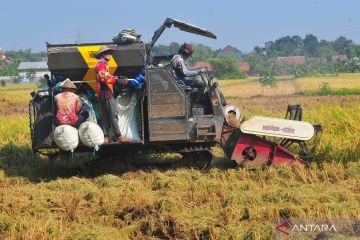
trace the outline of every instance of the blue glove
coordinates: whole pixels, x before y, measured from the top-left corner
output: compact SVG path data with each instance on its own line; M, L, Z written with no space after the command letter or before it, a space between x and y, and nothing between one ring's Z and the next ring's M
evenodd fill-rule
M140 74L136 76L134 80L130 80L129 82L129 86L136 89L143 89L143 84L145 79L143 75L141 74Z

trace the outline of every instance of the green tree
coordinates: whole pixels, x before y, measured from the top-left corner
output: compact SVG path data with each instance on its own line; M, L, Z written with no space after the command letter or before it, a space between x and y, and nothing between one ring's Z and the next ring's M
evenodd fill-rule
M328 62L332 61L332 56L337 54L336 50L334 48L333 44L330 42L325 40L321 40L319 44L318 50L319 56L320 57L325 57Z
M347 70L346 65L347 61L341 61L337 60L339 61L334 61L330 62L329 67L329 69L330 73L331 73L336 76L338 75L338 73L342 72L346 72Z
M296 64L292 66L293 73L295 77L296 78L308 76L312 75L313 69L311 64Z
M260 74L260 76L259 83L262 88L261 92L260 94L262 95L265 88L270 87L276 87L277 85L277 79L276 79L272 70L273 69L271 69L267 67L262 67L262 68L258 70Z
M349 59L356 57L359 57L360 55L360 45L357 45L352 43L348 45L344 51L345 51L345 53Z
M193 53L191 57L190 59L189 57L189 63L192 64L199 61L205 61L210 58L213 58L214 56L214 52L210 47L200 44L193 44Z
M321 82L319 86L319 95L329 95L331 92L331 87L329 83L327 82Z
M228 57L224 57L226 58L212 58L208 60L212 65L214 69L214 75L216 78L225 79L242 79L246 78L246 75L240 70L238 60Z
M180 47L180 44L176 42L173 42L168 45L163 45L161 44L154 46L153 51L154 55L160 56L165 55L173 55L177 54L178 51Z
M23 49L19 50L6 51L5 55L12 58L13 59L17 62L24 61L43 61L41 60L47 56L48 55L44 52L33 53L31 49L29 49L21 50Z
M306 35L303 41L304 49L306 57L307 56L314 57L319 56L319 42L317 38L317 37L312 34L308 34L310 35Z
M349 46L350 45L353 43L352 40L350 40L343 36L341 36L335 40L333 44L334 48L338 53L342 54L346 54L346 50Z
M345 63L345 66L348 71L353 73L356 72L360 71L360 59L358 57L354 57L350 59Z
M270 41L270 42L265 43L265 47L264 51L266 52L266 56L269 58L280 56L302 55L304 54L304 48L302 38L296 35L291 37L289 36L283 37L278 39L274 42Z
M0 69L0 76L16 76L18 75L17 64L8 64L10 65L6 65L5 67Z
M254 52L244 55L243 60L249 63L250 68L249 73L251 75L258 75L259 73L259 69L268 65L268 63L265 55L261 54L260 46L256 48L258 49L254 49Z
M177 54L180 47L180 44L176 42L172 42L171 44L170 42L168 49L169 47L169 51L170 55Z

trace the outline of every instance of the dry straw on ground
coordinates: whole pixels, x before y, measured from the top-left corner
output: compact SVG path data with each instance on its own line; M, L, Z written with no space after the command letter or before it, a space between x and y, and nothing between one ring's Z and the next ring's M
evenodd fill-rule
M6 104L0 106L0 239L275 239L274 221L285 216L318 219L343 219L360 218L360 192L360 125L360 96L273 96L285 94L279 88L269 96L258 97L256 92L241 93L240 89L252 84L253 78L243 84L236 82L235 88L231 81L221 85L226 94L232 93L229 102L238 105L246 118L255 115L284 117L287 103L301 103L304 108L304 120L323 124L324 132L313 151L315 155L314 162L307 170L301 167L290 168L284 167L253 171L242 169L213 169L202 171L186 168L173 169L156 166L140 167L134 163L127 163L120 157L99 161L89 161L89 156L80 155L71 161L56 159L51 162L44 162L31 153L27 113L17 109L26 108L30 90L7 92L0 91L0 98L10 98L12 102L8 109L4 110ZM179 158L172 155L160 158L143 156L140 162L153 161L167 161ZM214 151L219 157L223 154L218 147ZM246 94L252 94L253 98L246 98ZM349 75L350 80L356 75ZM315 82L313 88L317 87Z

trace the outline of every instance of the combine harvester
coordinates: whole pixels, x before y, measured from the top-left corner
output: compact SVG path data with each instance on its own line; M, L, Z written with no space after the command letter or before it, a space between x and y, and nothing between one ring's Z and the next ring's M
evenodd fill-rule
M302 108L298 105L289 105L286 119L271 118L258 116L249 119L241 123L240 127L231 124L228 118L230 114L240 119L240 112L236 106L228 106L216 82L209 75L201 75L202 80L206 83L207 88L203 97L202 104L194 106L191 102L195 89L178 84L171 73L173 70L171 64L164 65L172 56L153 56L153 47L165 29L173 26L183 31L211 38L216 39L214 34L202 28L176 20L168 18L155 32L151 42L146 44L138 39L117 43L61 44L55 45L47 43L48 59L48 66L51 73L51 80L69 78L77 84L79 95L89 94L89 89L95 90L95 77L94 66L97 60L92 55L104 46L116 49L109 63L111 74L135 78L138 73L145 69L145 89L139 92L135 92L128 89L122 89L115 92L118 102L133 102L132 109L132 117L126 129L131 129L134 142L130 143L110 143L101 145L97 154L115 156L119 154L161 153L180 153L186 159L203 162L205 167L210 165L212 160L211 147L220 144L229 158L241 166L251 169L283 164L292 165L297 163L305 165L304 161L286 149L293 143L298 143L301 147L305 156L309 154L305 142L313 137L314 133L322 128L302 121ZM45 152L42 150L59 148L54 141L54 89L32 92L33 97L29 104L32 147L35 152ZM75 148L75 152L93 151L94 149L81 144ZM265 136L281 138L280 144L267 140Z

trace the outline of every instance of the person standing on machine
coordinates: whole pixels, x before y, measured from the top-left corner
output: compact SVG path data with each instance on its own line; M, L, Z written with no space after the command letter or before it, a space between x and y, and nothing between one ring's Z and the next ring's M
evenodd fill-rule
M109 134L110 125L111 126L116 136L115 142L130 142L130 139L126 138L122 136L119 128L118 119L118 108L117 103L114 97L113 88L113 84L118 84L122 87L128 85L133 88L138 88L139 90L142 86L142 82L139 82L138 77L134 80L130 80L125 77L119 77L111 75L109 71L108 63L112 54L114 50L111 48L103 47L93 56L99 60L95 66L98 99L104 111L102 122L102 128L104 133L105 139L105 143L110 143ZM139 81L143 81L143 78Z

